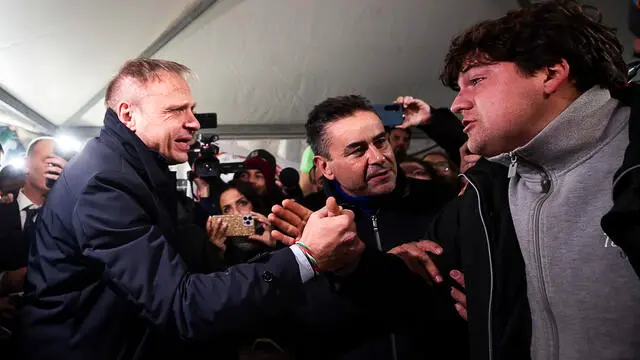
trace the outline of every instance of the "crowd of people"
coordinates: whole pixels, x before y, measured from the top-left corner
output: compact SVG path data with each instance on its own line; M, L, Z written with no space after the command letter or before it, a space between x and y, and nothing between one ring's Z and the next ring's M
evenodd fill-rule
M280 181L275 157L261 148L251 152L230 182L192 170L193 197L179 192L170 165L186 163L200 125L194 114L195 103L188 83L190 68L170 60L138 59L127 61L109 84L104 101L107 108L101 133L69 162L55 155L53 138L37 138L27 148L25 173L3 176L0 210L0 352L3 359L149 359L161 357L235 359L640 359L640 269L637 221L638 207L640 92L628 79L622 45L612 30L586 14L576 1L540 2L472 26L451 41L440 80L457 94L450 108L440 108L406 94L393 100L403 108L404 122L396 128L385 128L369 100L359 95L333 96L311 107L306 124L308 146L301 162L299 191L293 191ZM423 131L444 150L415 156L408 153L413 131ZM232 234L232 216L251 217L256 231L250 235Z

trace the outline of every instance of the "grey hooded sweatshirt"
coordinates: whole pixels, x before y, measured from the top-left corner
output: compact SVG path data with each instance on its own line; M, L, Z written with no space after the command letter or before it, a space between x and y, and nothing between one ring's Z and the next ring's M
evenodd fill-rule
M501 155L497 160L510 164L509 202L515 228L526 266L528 294L532 314L533 332L531 353L534 360L571 360L640 359L640 282L624 255L607 237L600 226L600 219L612 206L612 184L613 174L621 164L628 141L628 121L630 110L611 97L608 90L593 88L582 95L526 145L508 154Z

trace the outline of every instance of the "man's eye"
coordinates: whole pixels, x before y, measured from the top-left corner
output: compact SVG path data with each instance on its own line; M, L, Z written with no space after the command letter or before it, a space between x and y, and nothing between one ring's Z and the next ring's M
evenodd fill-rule
M478 84L478 83L484 79L485 78L480 77L479 78L475 78L471 80L470 79L470 83L474 86Z
M388 143L386 139L384 138L382 138L375 141L376 146L380 147L386 145ZM396 140L398 140L397 138Z

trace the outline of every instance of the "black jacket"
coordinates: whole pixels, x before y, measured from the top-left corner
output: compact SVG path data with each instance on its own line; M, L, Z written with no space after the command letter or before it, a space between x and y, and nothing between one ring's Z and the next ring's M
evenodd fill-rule
M469 356L466 343L460 344L459 336L467 331L466 323L456 314L450 294L449 282L432 288L423 281L410 282L414 288L405 288L405 295L398 293L396 298L387 293L381 294L372 289L358 287L361 301L357 306L362 307L364 302L378 307L368 311L350 309L343 299L328 291L329 285L325 278L321 276L316 283L306 287L307 298L309 302L307 318L320 318L327 327L340 322L340 318L358 317L365 313L364 318L351 321L369 325L354 328L358 333L358 340L352 335L351 345L360 340L362 345L348 350L330 337L326 342L333 342L335 350L332 357L323 354L321 358L358 359L465 359ZM456 195L448 184L437 179L426 181L406 178L399 170L396 186L392 193L371 199L367 206L376 210L372 213L363 210L360 203L354 203L337 188L335 183L325 180L325 196L334 196L340 205L354 211L358 234L370 251L383 254L402 244L425 239L429 223L442 207ZM430 124L421 128L452 156L454 161L459 162L458 148L466 139L461 130L459 121L450 111L436 109ZM393 277L391 271L384 276L397 285L403 282L407 273L406 268L400 266L398 275ZM383 262L396 260L373 256L381 262L377 266L384 267ZM391 327L397 330L392 335L378 330ZM423 297L422 305L412 306L412 300ZM383 320L389 314L394 314L398 319L388 319L391 323ZM402 317L413 317L409 325ZM371 298L362 300L362 294L370 294ZM402 315L406 309L412 310L409 315ZM344 351L339 355L335 355L338 349ZM383 286L372 285L382 290ZM331 309L322 312L317 309ZM385 281L380 277L381 285ZM416 274L409 274L410 279ZM369 320L377 323L368 324Z
M453 269L461 269L465 275L468 310L468 319L471 359L529 359L530 353L531 322L526 289L525 265L520 250L512 220L508 200L508 186L507 167L482 159L464 175L470 182L464 194L446 206L433 223L430 232L431 238L445 248L438 268L443 272Z
M181 231L178 221L175 185L162 158L150 150L119 121L114 112L108 110L100 136L90 141L79 155L69 163L51 191L38 221L36 240L31 248L25 289L26 305L21 313L21 350L23 359L154 359L164 356L190 357L202 346L211 347L208 356L226 357L221 348L213 344L226 344L238 334L263 323L263 317L277 312L301 298L302 288L298 266L292 251L285 249L266 255L255 263L240 265L209 275L193 273L171 244L184 240L188 233Z
M614 176L613 197L614 204L611 210L603 217L601 224L605 232L615 244L623 250L636 273L640 278L640 154L640 85L633 85L628 89L626 101L631 107L629 126L629 144L625 152L622 165ZM636 7L635 11L640 12Z
M0 204L0 271L14 270L27 265L29 242L26 238L21 225L20 210L17 201L15 197L13 202L6 204Z

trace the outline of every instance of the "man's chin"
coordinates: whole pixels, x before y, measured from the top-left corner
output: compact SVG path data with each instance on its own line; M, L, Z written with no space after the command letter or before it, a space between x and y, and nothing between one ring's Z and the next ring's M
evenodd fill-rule
M391 193L395 189L396 185L396 178L395 174L393 175L389 175L390 179L382 183L379 183L374 185L370 187L370 196L376 196L385 195Z
M181 153L174 153L176 152L169 154L162 154L166 161L169 165L176 165L184 163L188 161L188 155L189 154L180 152Z

